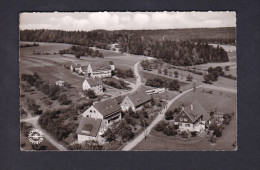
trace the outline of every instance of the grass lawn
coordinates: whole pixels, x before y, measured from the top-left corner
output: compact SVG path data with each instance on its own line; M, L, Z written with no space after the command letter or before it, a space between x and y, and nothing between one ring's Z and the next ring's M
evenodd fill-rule
M211 111L215 111L216 110L218 112L229 113L236 112L237 110L237 99L236 94L235 94L224 92L217 91L205 89L203 93L203 88L200 88L195 91L196 92L191 92L186 94L181 97L175 102L170 106L170 109L173 109L177 107L181 107L183 103L184 107L190 105L192 102L197 101L209 112ZM206 92L211 91L212 91L212 94Z

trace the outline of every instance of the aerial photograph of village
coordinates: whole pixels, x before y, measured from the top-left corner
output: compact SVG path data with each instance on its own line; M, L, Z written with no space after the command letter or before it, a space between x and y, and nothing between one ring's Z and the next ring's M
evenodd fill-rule
M84 151L91 150L114 151L237 151L237 72L236 35L236 12L210 12L78 12L20 13L19 43L20 113L20 150L25 151Z

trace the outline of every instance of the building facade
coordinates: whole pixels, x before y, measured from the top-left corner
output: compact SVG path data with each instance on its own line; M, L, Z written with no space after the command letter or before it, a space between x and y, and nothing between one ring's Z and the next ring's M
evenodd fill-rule
M194 102L189 106L184 109L182 109L178 115L174 118L174 123L175 125L179 125L179 129L183 131L195 131L199 132L205 130L208 126L210 124L210 120L211 118L209 114L207 112L198 102Z
M103 93L103 84L101 79L97 77L95 78L86 78L83 83L82 86L83 87L83 91L88 90L92 90L94 91L96 95L102 95Z

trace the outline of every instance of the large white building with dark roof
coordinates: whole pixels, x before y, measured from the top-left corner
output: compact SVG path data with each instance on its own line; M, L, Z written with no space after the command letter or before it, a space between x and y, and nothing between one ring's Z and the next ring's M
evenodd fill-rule
M83 117L88 117L93 118L100 119L108 126L112 124L113 124L113 122L121 120L121 108L118 104L118 102L114 99L108 99L100 102L96 103L95 103L88 109L83 113Z
M197 132L201 131L205 129L207 125L209 125L211 117L203 107L196 101L184 109L180 111L180 112L174 119L174 124L179 125L179 129L182 130L197 131Z
M143 105L150 102L151 101L151 97L145 92L141 91L136 91L132 93L131 94L126 96L123 100L120 105L121 105L122 110L125 111L129 110L130 108L134 111L139 110L141 110Z
M111 77L112 75L112 69L111 65L107 62L94 62L96 63L91 63L89 64L87 70L89 78L90 77L100 77L98 78Z
M88 90L92 90L94 91L96 95L100 95L103 94L103 83L101 79L97 77L95 78L86 78L83 83L82 86L83 87L83 91Z

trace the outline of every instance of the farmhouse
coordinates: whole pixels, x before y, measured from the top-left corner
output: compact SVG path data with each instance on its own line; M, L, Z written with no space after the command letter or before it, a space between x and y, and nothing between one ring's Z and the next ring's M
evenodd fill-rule
M81 66L81 65L77 63L73 63L72 65L71 63L70 69L72 72L74 72L72 71L78 72Z
M86 78L84 81L82 87L83 85L83 91L88 90L93 90L97 96L98 95L103 94L103 84L101 79L97 77L95 78Z
M174 119L174 124L179 125L179 129L181 130L196 131L198 132L204 130L209 125L211 117L210 116L204 108L196 101L189 106L182 110Z
M98 119L86 117L82 117L76 132L77 134L78 139L78 143L82 143L86 141L92 140L96 141L100 141L103 138L99 137L104 134L104 132L106 129L103 123L102 124L102 119Z
M107 62L102 62L100 63L91 63L88 65L87 72L89 77L97 77L101 78L106 77L111 77L112 75L112 71L111 71L112 69L109 63Z
M143 105L150 102L151 101L151 97L146 93L142 91L137 91L139 92L135 91L137 92L132 93L124 98L122 102L121 103L121 107L123 111L125 111L129 110L130 107L133 111L140 110L141 110Z
M100 119L104 122L106 126L109 126L114 123L113 122L121 120L121 107L120 107L115 99L110 99L95 103L88 109L83 113L83 117L89 117L93 118Z

